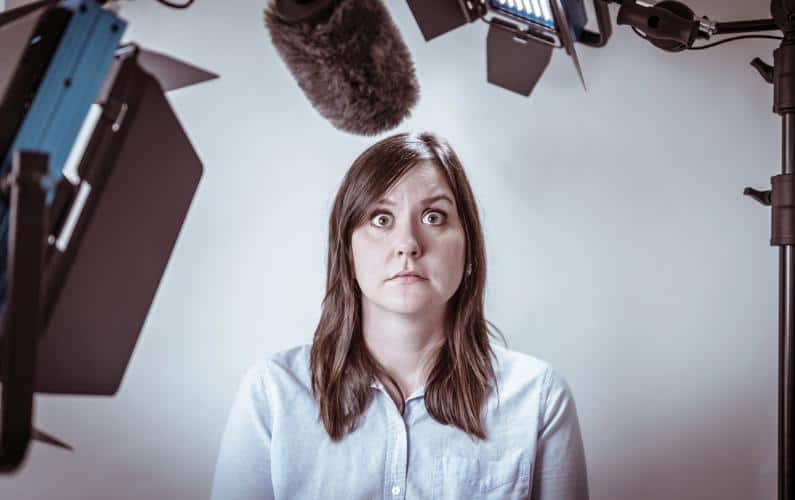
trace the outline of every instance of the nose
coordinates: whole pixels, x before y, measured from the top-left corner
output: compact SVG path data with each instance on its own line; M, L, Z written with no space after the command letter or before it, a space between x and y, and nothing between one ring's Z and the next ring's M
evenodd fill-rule
M396 250L398 257L403 258L411 257L413 259L419 258L421 254L421 248L415 231L414 224L410 223L403 224L403 230L399 231L397 235Z
M398 250L398 257L402 257L409 256L413 259L418 259L420 254L419 247L417 244L412 245L407 243L399 245Z

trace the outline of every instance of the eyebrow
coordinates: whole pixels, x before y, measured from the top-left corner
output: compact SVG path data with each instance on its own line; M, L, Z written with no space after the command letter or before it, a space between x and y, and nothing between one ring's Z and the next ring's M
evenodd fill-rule
M419 204L430 204L434 202L439 200L443 200L447 201L450 205L454 205L451 199L445 194L434 196L421 200ZM394 206L396 204L389 199L383 198L377 202L380 204L390 205Z

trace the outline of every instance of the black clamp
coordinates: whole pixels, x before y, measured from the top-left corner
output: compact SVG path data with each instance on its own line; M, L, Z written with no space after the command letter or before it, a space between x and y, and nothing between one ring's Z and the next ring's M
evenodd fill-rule
M774 83L774 67L765 63L761 58L757 57L752 60L750 64L755 68L756 68L762 77L767 83L772 84Z
M745 188L744 194L754 199L761 204L767 206L772 206L771 246L795 245L795 174L781 174L771 178L772 190L768 191L759 191L749 187Z

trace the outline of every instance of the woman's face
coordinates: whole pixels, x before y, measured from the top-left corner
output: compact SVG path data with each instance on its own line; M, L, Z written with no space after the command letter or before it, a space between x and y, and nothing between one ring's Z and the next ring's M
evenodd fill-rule
M465 256L465 237L453 195L441 170L430 161L421 161L407 172L385 195L383 199L369 208L369 218L352 232L352 248L355 276L363 295L364 306L372 311L373 307L388 311L407 314L443 311L447 302L457 290L462 278ZM391 279L395 274L405 270L414 271L425 278L420 280Z

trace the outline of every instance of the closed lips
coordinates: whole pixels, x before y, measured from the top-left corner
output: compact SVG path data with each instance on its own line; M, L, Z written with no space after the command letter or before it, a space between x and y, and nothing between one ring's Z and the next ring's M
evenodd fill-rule
M397 274L391 279L396 279L402 277L414 277L422 279L426 279L423 276L417 273L413 272L402 272Z

